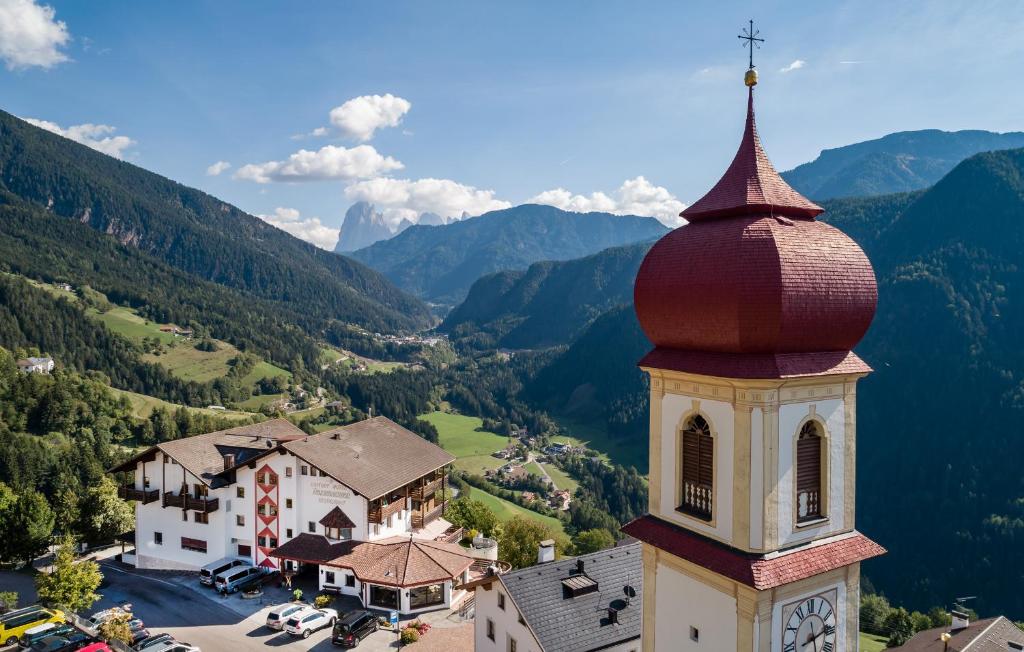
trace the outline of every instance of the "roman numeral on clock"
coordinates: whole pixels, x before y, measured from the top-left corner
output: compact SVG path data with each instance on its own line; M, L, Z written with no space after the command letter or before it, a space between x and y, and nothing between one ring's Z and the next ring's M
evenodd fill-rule
M795 643L796 642L792 642L790 643L786 643L783 648L783 652L796 652Z
M833 643L829 641L826 641L822 649L822 652L833 652Z

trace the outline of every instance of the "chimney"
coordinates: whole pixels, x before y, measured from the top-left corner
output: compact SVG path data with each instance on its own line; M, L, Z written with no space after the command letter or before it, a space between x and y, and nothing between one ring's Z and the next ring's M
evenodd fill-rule
M555 557L555 541L552 539L548 539L540 542L538 552L538 563L541 564L554 561Z
M955 631L964 629L968 627L970 623L968 613L953 610L951 613L952 620L951 627L951 631Z
M585 566L583 559L577 559L576 568L576 573L581 575L585 574L584 568Z
M235 462L236 458L234 454L230 453L223 454L223 461L224 469L226 470L235 466Z
M609 607L607 612L609 624L618 624L618 610L613 607Z

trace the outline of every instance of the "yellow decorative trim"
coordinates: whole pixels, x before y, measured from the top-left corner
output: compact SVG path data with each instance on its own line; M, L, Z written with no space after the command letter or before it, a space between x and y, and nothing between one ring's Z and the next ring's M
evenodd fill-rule
M777 547L779 538L778 527L778 504L779 500L778 483L778 430L779 412L776 406L765 406L762 413L763 425L763 480L764 484L763 525L762 548L766 550L772 550Z
M747 550L750 546L751 516L750 512L751 478L751 434L752 406L735 406L734 411L733 490L732 494L733 504L733 517L732 538L735 546Z
M844 420L845 424L844 433L844 499L843 530L853 530L855 526L856 482L856 383L850 382L846 384L844 400Z
M656 603L656 572L658 563L659 549L642 542L642 558L644 578L643 595L642 640L642 648L644 652L655 652L655 625Z
M774 591L770 590L757 593L758 645L757 652L771 652L772 642L772 613L774 605Z
M852 651L858 650L859 638L860 572L860 562L847 566L846 587L846 649Z
M662 476L662 407L664 395L664 380L652 376L651 380L650 405L649 467L648 471L649 503L649 513L658 514L661 510L661 494L663 489Z
M757 613L757 592L747 587L738 585L735 597L737 609L737 652L753 652L754 636L754 630Z

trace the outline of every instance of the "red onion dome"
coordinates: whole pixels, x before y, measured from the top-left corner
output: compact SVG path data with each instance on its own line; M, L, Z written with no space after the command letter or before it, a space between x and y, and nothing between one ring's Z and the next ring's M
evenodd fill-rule
M713 353L775 354L849 351L860 341L873 319L877 300L877 284L871 264L860 247L840 230L813 219L824 210L795 191L778 175L762 149L755 127L751 88L746 126L740 149L724 176L706 195L680 214L691 222L665 235L648 253L639 269L634 288L635 311L646 335L659 348Z

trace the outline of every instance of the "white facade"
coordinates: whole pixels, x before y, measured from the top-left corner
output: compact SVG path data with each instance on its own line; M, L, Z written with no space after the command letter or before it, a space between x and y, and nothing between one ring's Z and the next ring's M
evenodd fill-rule
M525 623L520 621L520 611L500 582L495 581L488 590L478 586L475 593L474 637L474 652L507 652L510 648L510 639L515 639L517 652L542 652L542 648L533 633ZM499 595L504 597L504 609L499 607Z
M665 646L659 645L659 649L690 650L735 650L737 646L737 603L735 597L722 592L676 570L660 562L655 572L657 591L655 640L668 642Z

